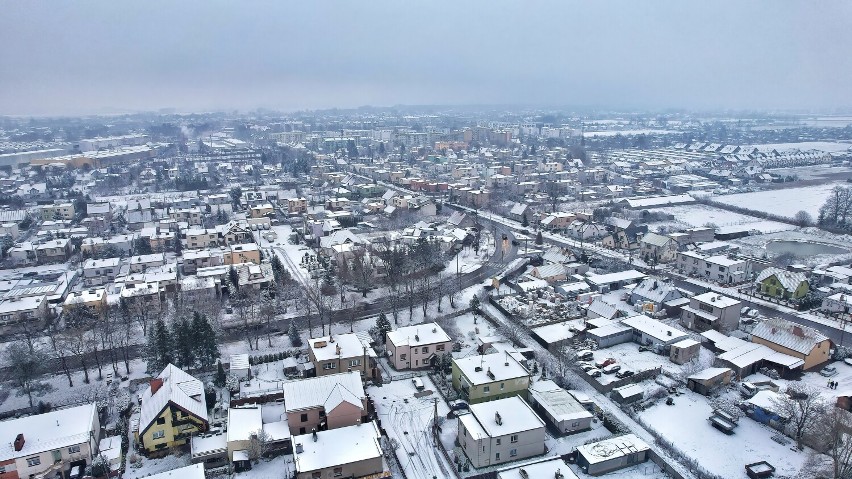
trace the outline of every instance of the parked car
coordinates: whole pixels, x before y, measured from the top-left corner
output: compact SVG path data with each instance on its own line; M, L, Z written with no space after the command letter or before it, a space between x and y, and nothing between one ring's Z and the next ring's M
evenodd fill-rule
M617 372L620 371L621 367L619 364L612 363L602 368L602 372L606 374L612 374Z
M421 379L419 378L414 378L413 377L412 382L415 388L419 391L425 390L424 389L424 385Z
M582 369L587 372L593 369L596 369L596 366L592 364L587 363L583 363L580 367Z
M590 350L582 350L577 353L577 360L580 361L588 361L593 359L593 352Z
M594 377L599 377L602 375L602 371L600 369L594 368L593 369L586 371L589 376Z
M469 409L469 405L465 402L461 401L456 401L458 402L452 403L449 408L453 411L457 411L462 410Z
M852 358L845 358L844 361L845 364L852 366Z
M825 377L830 377L834 376L838 374L837 370L835 366L829 366L826 366L820 370L819 374Z
M619 371L616 373L616 377L620 379L625 378L631 376L635 374L634 371L630 370L622 370L624 371Z
M613 358L608 358L606 359L600 360L594 363L596 367L602 369L610 365L615 363L617 361Z

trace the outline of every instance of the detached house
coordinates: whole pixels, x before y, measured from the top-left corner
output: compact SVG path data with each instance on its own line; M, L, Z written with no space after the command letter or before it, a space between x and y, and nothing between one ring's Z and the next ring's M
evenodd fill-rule
M506 352L452 359L452 382L456 390L460 392L462 397L472 404L525 394L529 386L530 380L530 372L516 359L514 354Z
M283 391L285 402L285 412L291 435L297 435L360 424L369 420L367 409L367 396L364 390L360 374L355 371L347 373L335 374L283 383Z
M368 377L376 377L378 373L376 362L376 353L370 346L368 337L362 337L354 333L310 339L309 344L309 357L314 365L317 376L353 371L358 371Z
M56 410L42 414L7 420L0 422L0 436L6 441L0 449L0 478L9 479L43 477L67 477L71 468L79 466L82 471L98 453L98 444L100 440L100 424L96 404L89 404L76 407Z
M433 365L440 354L449 354L452 348L452 340L436 322L419 325L415 325L399 328L397 330L388 332L386 345L390 362L397 370L426 368Z
M778 318L774 318L757 324L751 334L751 342L763 345L775 351L800 359L804 361L803 368L807 370L822 364L830 359L831 340L815 329Z
M170 363L157 377L151 380L148 388L143 392L141 400L141 409L136 437L137 441L147 453L164 452L168 449L188 443L190 437L194 434L207 431L209 426L208 415L203 383Z
M742 302L713 292L708 292L690 298L690 305L682 307L681 321L684 326L699 331L705 331L709 329L726 332L738 329Z
M518 396L469 406L471 413L459 416L457 439L469 461L476 468L492 466L540 455L545 452L545 424L526 402Z
M755 281L759 292L765 295L783 299L794 300L803 298L809 292L809 284L804 274L792 272L777 268L770 267L765 269L756 277Z
M654 233L647 233L642 238L640 242L640 254L642 259L647 263L667 263L676 259L679 244L672 238Z
M374 421L364 424L351 426L293 437L294 451L293 461L295 469L295 479L337 478L337 477L377 479L391 477L390 472L386 471L380 441L380 434Z

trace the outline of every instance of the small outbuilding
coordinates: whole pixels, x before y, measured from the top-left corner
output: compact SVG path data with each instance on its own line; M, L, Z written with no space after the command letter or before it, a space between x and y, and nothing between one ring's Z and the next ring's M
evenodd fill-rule
M622 404L636 401L642 399L644 394L642 387L637 384L629 384L629 385L613 388L612 395L613 400Z
M726 385L730 383L733 372L730 368L716 367L704 369L704 370L692 375L687 378L687 388L702 395L707 395L716 388Z
M577 463L583 472L593 476L597 476L621 469L633 466L647 461L650 448L646 443L633 434L628 434L580 446L577 450Z
M676 364L682 365L698 357L700 353L700 342L687 338L671 345L670 354L669 356L671 361Z
M230 358L229 370L231 374L242 380L245 379L249 379L251 374L249 358L249 354L233 354Z

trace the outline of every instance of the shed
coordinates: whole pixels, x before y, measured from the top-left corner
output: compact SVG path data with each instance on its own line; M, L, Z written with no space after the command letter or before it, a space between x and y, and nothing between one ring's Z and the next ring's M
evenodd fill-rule
M644 394L642 387L637 384L631 384L619 387L612 389L612 399L619 403L628 403L642 399Z
M676 364L684 364L699 356L700 350L700 343L692 339L687 338L671 345L670 356L669 355L671 361Z
M650 448L646 443L633 434L622 435L601 441L583 445L577 448L577 463L584 472L593 476L597 476L621 469L633 466L647 461Z
M229 372L240 379L248 379L251 373L250 370L249 354L235 354L230 356Z
M567 391L559 387L551 380L537 382L531 385L529 389L530 402L534 409L543 413L544 417L562 433L572 433L590 429L593 415Z
M587 337L596 341L599 348L603 349L615 345L632 341L633 329L620 323L614 323L593 329L590 329L587 333Z
M687 388L700 394L707 395L714 389L720 386L725 385L730 383L733 372L730 368L714 367L716 368L709 368L692 375L687 378Z

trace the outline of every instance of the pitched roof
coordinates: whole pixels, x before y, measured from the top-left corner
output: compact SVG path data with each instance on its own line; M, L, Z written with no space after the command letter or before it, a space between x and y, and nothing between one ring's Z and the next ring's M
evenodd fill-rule
M673 240L671 238L651 232L649 232L643 236L641 242L643 243L650 244L655 246L662 247L666 245Z
M359 408L363 407L361 399L345 387L338 383L332 389L323 406L326 412L333 411L339 404L346 402L351 404Z
M91 434L100 432L93 429L97 413L95 403L72 408L57 410L41 414L8 420L0 422L0 437L4 438L0 446L0 461L37 454L87 442ZM18 434L24 434L24 444L21 451L14 451L14 441Z
M653 302L658 303L682 297L680 291L673 285L654 278L648 278L644 280L632 290L632 294Z
M376 458L381 458L383 453L379 441L380 435L375 421L364 424L360 424L317 432L315 441L311 434L302 435L293 437L292 441L295 446L294 460L296 472L301 473L321 470L346 464L352 464Z
M804 354L810 354L814 347L828 338L815 329L778 318L775 318L762 322L755 326L752 332L752 337L757 337L791 350Z
M512 396L507 398L470 405L471 414L461 415L459 419L474 438L488 437L495 438L545 427L544 422L520 396ZM496 418L500 418L499 423Z
M343 388L335 393L338 397L345 398L351 402L353 396L359 402L355 403L360 405L362 399L366 398L359 372L354 371L346 373L335 374L284 383L283 388L285 400L285 410L288 412L325 406L339 385ZM330 402L336 406L340 403Z
M796 290L802 282L807 282L807 279L804 274L787 271L779 268L770 267L765 269L757 276L756 281L759 283L774 275L785 290L792 291Z
M206 400L204 393L203 383L172 364L170 364L156 377L163 380L162 386L152 395L150 386L143 392L139 424L140 435L150 426L164 408L170 403L206 422L208 420Z
M447 334L437 323L433 322L416 325L401 327L387 333L387 339L397 346L406 345L413 346L426 345L452 341Z

